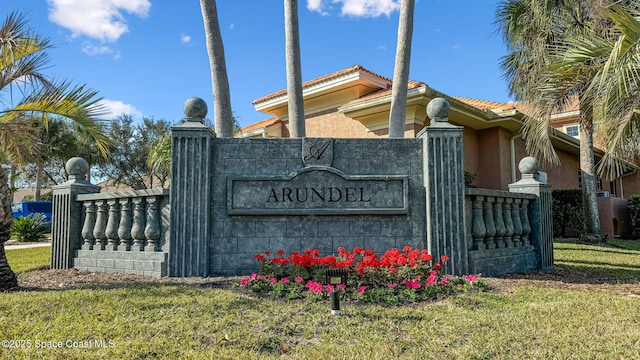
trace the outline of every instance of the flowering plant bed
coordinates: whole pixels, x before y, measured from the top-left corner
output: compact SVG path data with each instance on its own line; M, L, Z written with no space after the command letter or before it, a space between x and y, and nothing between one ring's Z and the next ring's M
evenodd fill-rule
M259 272L242 278L239 286L254 292L265 293L289 299L308 298L315 300L323 300L333 292L339 292L344 299L373 303L399 304L426 300L457 293L487 288L486 282L479 279L480 274L457 277L444 273L442 264L449 260L447 256L443 256L436 263L426 249L415 249L407 245L401 250L394 248L380 255L369 249L355 248L350 252L339 246L337 255L320 256L320 251L316 249L307 249L302 253L294 252L287 256L283 250L279 250L274 255L267 251L253 257L261 263ZM344 269L347 275L345 284L323 284L326 269Z

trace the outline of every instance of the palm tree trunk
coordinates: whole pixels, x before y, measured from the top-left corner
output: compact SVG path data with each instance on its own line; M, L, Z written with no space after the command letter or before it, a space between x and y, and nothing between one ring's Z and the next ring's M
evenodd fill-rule
M593 241L601 241L601 232L596 192L597 191L596 184L593 138L593 129L592 112L585 106L581 111L581 118L579 130L580 132L580 162L582 185L582 197L585 214L584 223L584 232L583 236L586 240Z
M210 63L214 101L214 115L215 131L218 137L233 137L233 124L229 86L227 74L223 43L218 20L216 4L216 0L201 0L200 2L206 36L206 42Z
M398 36L395 63L392 93L392 99L389 123L389 138L403 138L405 130L408 79L410 63L412 35L413 31L413 23L415 0L402 0L401 4L398 28Z
M7 173L2 169L0 169L0 291L5 291L17 288L18 286L17 279L10 267L7 260L4 246L5 242L9 240L11 232L11 226L13 221L11 209L11 204L9 201L11 194L8 184Z
M36 178L34 196L34 201L40 201L41 199L41 191L43 179L44 168L44 164L38 162L37 167Z
M300 46L299 39L298 8L298 0L284 0L285 16L286 57L288 107L290 137L298 138L306 136L302 87Z
M9 202L12 203L14 202L15 187L15 183L17 176L16 177L17 169L18 169L16 165L12 163L11 166L10 170L9 183L10 194Z

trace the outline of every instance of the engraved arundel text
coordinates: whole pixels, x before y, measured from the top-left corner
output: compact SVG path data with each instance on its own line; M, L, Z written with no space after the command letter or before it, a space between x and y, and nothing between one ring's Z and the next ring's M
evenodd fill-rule
M343 188L335 187L307 188L291 188L286 187L282 188L271 188L267 202L296 202L300 203L311 202L337 202L341 201L350 202L369 202L372 200L367 189L363 187L347 187Z
M228 213L232 215L275 215L372 214L406 214L408 210L408 180L406 176L384 176L364 175L352 176L346 175L332 168L308 168L288 176L230 178L228 182L227 203Z

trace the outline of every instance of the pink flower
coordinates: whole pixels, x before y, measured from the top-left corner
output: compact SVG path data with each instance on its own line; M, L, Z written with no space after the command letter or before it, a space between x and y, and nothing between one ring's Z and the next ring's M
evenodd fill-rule
M427 287L436 283L437 279L437 272L435 271L431 271L429 274L429 276L425 285L425 287Z
M300 283L304 281L304 279L302 277L298 276L299 277L295 277L294 280L295 282Z
M444 278L437 284L441 285L445 285L449 284L448 279Z
M396 287L397 287L397 283L389 283L385 285L388 287L393 287L391 288Z
M310 280L309 280L305 286L311 291L316 294L322 294L323 289L323 285L321 283Z
M420 288L421 284L418 282L412 281L414 280L408 279L406 283L407 288L411 289L415 289Z
M286 278L282 278L281 277L280 282L284 284L289 283L289 279L285 277Z
M241 287L245 287L252 281L251 279L246 277L242 277L240 284Z
M344 290L346 289L346 285L342 284L338 284L337 286L336 284L336 288L340 290Z
M335 289L336 288L332 285L325 285L324 288L325 291L328 292L333 292Z
M361 294L370 287L367 286L361 286L357 291L358 296L359 295L363 295Z
M474 282L478 279L478 275L469 274L471 275L467 275L463 276L463 279L469 282L469 283L473 283Z

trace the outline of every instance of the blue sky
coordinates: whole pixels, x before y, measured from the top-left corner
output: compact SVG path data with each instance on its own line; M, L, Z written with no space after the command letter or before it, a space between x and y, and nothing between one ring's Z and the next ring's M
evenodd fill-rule
M198 1L120 0L2 0L0 15L2 22L11 11L27 12L33 29L51 38L55 48L50 51L51 66L47 74L85 84L97 90L114 116L126 113L138 118L144 116L178 122L183 116L182 107L187 98L197 96L205 99L211 111L213 99L202 19ZM450 95L502 102L511 101L499 67L499 60L506 52L502 39L493 23L497 0L418 0L416 4L410 79L426 82L432 88ZM391 78L393 73L397 32L398 0L299 0L299 7L302 71L304 81L359 64L376 73ZM217 0L218 14L225 50L233 109L243 127L270 116L255 111L252 100L286 87L283 0Z

